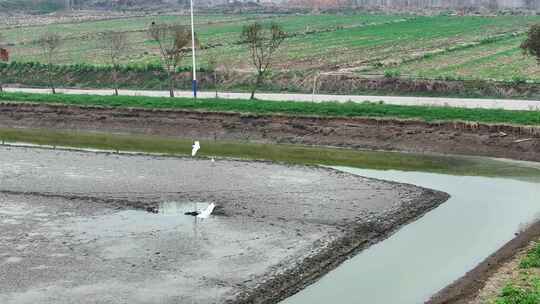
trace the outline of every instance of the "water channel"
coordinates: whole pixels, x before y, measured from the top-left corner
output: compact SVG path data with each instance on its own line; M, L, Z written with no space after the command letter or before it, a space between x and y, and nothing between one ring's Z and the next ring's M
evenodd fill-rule
M422 303L435 293L466 273L510 240L527 224L532 222L540 217L540 175L523 176L518 172L525 166L536 166L536 164L519 163L479 158L462 158L466 160L484 164L480 167L487 168L494 166L505 167L504 173L486 176L455 175L414 171L382 170L363 169L348 167L336 167L337 169L363 176L412 184L444 191L450 194L451 198L445 203L418 220L404 227L388 239L367 249L346 262L314 284L281 303L286 304L349 303L389 304ZM514 177L512 171L516 172Z

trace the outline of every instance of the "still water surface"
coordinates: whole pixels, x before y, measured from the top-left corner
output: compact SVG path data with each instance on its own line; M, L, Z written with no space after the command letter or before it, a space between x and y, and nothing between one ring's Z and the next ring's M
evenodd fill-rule
M329 273L318 282L286 300L281 304L315 304L340 303L399 304L422 303L439 290L460 277L513 238L515 234L527 224L540 217L540 183L537 177L520 178L500 177L461 176L420 172L360 169L347 167L335 167L338 169L363 176L413 184L447 192L452 196L448 201L418 220L404 227L388 239L367 249Z

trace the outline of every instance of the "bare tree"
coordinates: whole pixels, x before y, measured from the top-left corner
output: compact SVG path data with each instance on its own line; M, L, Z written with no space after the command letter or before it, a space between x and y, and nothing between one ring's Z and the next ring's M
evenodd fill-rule
M191 32L188 28L182 25L174 25L158 24L152 23L148 31L150 38L159 44L160 57L162 64L166 70L169 82L169 87L170 97L174 97L174 76L177 68L186 54L190 52Z
M536 59L538 64L540 65L540 24L536 24L531 26L528 32L527 39L521 44L521 48L525 54L534 56Z
M215 92L215 98L218 98L218 94L217 73L217 65L218 67L217 61L215 57L211 57L208 61L208 68L212 73L212 80Z
M125 32L120 32L108 31L103 33L102 41L102 45L110 64L112 65L112 78L114 86L114 95L118 97L118 91L119 87L118 82L119 65L121 57L125 55L129 50L129 45L127 35Z
M53 33L44 33L38 41L38 44L42 51L44 56L47 63L47 74L49 85L51 89L53 94L57 94L56 93L54 82L54 77L53 72L54 68L53 64L58 54L58 51L62 43L60 35Z
M286 34L279 24L273 23L266 27L257 22L252 24L244 26L241 36L242 41L248 44L252 63L256 69L257 75L251 93L251 99L255 99L255 92L262 82L271 64L275 53L286 38Z

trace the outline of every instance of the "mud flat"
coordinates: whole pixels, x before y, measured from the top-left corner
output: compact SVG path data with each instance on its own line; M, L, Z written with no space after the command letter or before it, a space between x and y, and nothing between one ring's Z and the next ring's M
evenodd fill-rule
M402 225L417 218L446 200L447 194L409 185L379 181L319 167L289 166L264 162L254 162L119 155L60 151L26 148L0 147L0 303L63 303L84 302L88 297L99 303L217 303L275 303L311 283L359 250L386 237ZM197 221L182 213L213 201L219 206L214 217Z
M43 128L47 129L91 131L168 136L179 138L215 139L222 140L243 141L247 140L265 143L286 143L327 146L337 146L362 149L459 154L507 158L519 160L540 161L540 129L532 127L454 122L426 122L410 120L318 117L298 117L274 115L249 115L238 113L224 113L172 110L127 109L10 103L0 103L0 128Z

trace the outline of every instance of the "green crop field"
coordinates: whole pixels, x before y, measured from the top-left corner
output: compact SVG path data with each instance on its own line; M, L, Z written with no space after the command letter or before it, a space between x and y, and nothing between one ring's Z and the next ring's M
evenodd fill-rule
M491 79L504 80L522 79L540 80L540 70L533 59L525 57L519 50L519 46L529 25L540 22L540 16L425 16L370 14L323 14L317 15L279 14L238 14L234 15L214 14L196 15L197 33L204 48L199 53L200 66L205 66L210 58L215 59L218 64L233 69L245 70L249 68L247 47L239 43L239 35L243 25L255 21L280 23L290 35L280 53L277 69L332 72L346 70L362 74L382 74L391 71L404 75L437 78ZM64 44L57 59L59 64L85 63L92 64L106 64L102 51L99 33L108 30L128 32L131 49L123 59L124 63L143 64L158 62L157 46L149 40L146 31L151 22L188 24L189 16L171 15L160 15L75 23L14 27L0 26L0 31L9 45L14 61L42 61L42 56L36 41L44 32L57 32L64 38ZM190 60L185 60L185 66L190 64Z
M395 73L402 75L408 75L418 77L431 78L476 79L504 80L529 79L537 81L540 80L540 68L536 63L534 58L524 56L519 46L523 40L525 35L519 35L516 37L511 37L492 43L483 44L478 46L455 51L443 52L437 55L430 56L402 64L388 69ZM375 71L384 72L380 68Z

